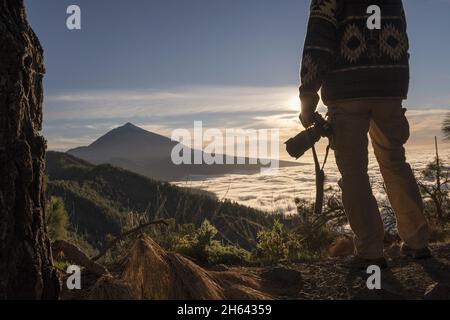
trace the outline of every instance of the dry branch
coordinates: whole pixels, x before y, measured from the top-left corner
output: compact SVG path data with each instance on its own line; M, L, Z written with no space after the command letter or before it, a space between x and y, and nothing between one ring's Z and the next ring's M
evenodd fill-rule
M127 237L138 233L150 225L161 224L168 226L168 224L166 220L157 220L142 224L135 228L127 231L123 233L117 237L112 241L96 256L92 258L93 262L98 260L102 257L112 248L120 241Z

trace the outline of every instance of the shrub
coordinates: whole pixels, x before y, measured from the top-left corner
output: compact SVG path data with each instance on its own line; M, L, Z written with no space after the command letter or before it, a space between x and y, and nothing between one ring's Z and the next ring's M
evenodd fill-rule
M251 264L251 253L244 249L237 246L228 245L224 245L218 241L214 241L211 245L206 248L208 265L216 265L220 264L231 265L247 265Z
M69 219L68 220L68 215L65 209L64 202L61 197L51 197L47 203L46 210L46 221L49 238L53 241L58 240L66 240L68 235L67 231Z
M159 238L166 246L169 245L171 250L186 256L194 260L199 264L204 265L215 265L219 264L234 265L250 264L251 260L251 253L237 246L225 245L221 242L213 239L218 235L217 229L206 218L196 231L193 224L180 225L170 224L166 234L161 233L162 238Z
M313 205L306 201L300 199L296 199L296 203L298 215L294 217L289 221L285 219L284 224L279 220L275 220L273 224L272 229L260 231L257 236L258 240L256 252L256 260L264 264L272 264L285 261L290 262L302 259L320 258L326 254L328 248L341 231L341 227L344 215L340 200L333 196L328 199L323 215L319 216L313 214Z
M258 233L258 239L256 255L257 259L266 264L271 264L286 260L290 261L295 260L300 256L301 244L297 235L291 232L285 230L284 226L279 220L275 220L271 230L262 231Z
M195 235L197 245L204 248L207 246L211 245L212 239L216 236L218 232L216 228L206 219L205 219Z

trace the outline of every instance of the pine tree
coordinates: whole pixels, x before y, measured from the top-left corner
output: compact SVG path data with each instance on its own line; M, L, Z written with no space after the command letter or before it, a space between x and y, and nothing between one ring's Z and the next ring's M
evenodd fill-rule
M444 134L445 139L450 140L450 113L448 113L443 123L442 130Z
M36 36L27 22L23 0L0 0L0 178L0 299L54 299L58 297L59 284L55 270L52 265L52 259L49 240L47 236L45 225L44 166L46 141L39 133L42 126L42 107L43 95L42 80L44 72L42 49Z

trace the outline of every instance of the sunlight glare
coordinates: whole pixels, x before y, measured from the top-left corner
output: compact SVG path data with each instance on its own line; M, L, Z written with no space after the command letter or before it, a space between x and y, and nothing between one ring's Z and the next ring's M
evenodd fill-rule
M298 96L293 96L289 101L289 106L290 110L297 112L301 111L300 110L300 100Z

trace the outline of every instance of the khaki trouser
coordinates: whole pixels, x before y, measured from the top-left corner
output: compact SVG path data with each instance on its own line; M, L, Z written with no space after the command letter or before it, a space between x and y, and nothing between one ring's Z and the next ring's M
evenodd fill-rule
M423 213L423 205L420 193L410 165L406 162L404 145L409 137L409 125L403 108L401 99L362 99L332 102L328 104L330 120L334 129L333 148L335 152L337 165L342 177L340 184L342 190L343 204L351 227L355 235L355 245L358 256L369 259L380 258L383 254L383 245L384 229L377 203L372 193L368 171L368 138L367 133L369 132L377 161L386 186L388 197L396 215L398 232L402 240L413 249L420 249L428 246L428 225Z

